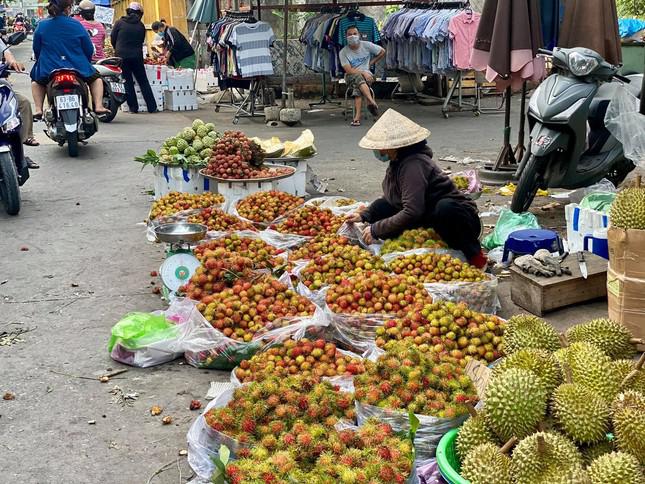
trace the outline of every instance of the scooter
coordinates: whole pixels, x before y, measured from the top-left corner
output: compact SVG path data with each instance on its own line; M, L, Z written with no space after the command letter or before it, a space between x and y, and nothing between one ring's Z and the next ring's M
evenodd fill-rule
M8 65L3 62L0 66L0 200L4 202L6 212L10 215L16 215L20 212L21 202L19 187L23 185L29 177L29 170L24 155L21 133L22 121L20 115L18 102L11 85L7 80L10 72ZM22 42L26 37L25 31L12 34L5 42L9 46L16 45Z
M75 69L60 69L52 72L46 89L48 102L48 107L43 116L46 126L45 132L48 137L62 146L67 143L69 157L78 157L78 147L79 143L89 138L98 131L98 117L89 109L89 91L87 85Z
M98 115L100 122L108 123L112 121L116 116L120 107L126 100L125 82L122 76L121 63L121 59L116 57L98 60L94 66L97 70L103 79L104 88L103 105L105 108L111 110L109 114Z
M610 101L616 89L627 88L639 97L643 75L625 77L617 73L620 68L607 62L595 51L584 48L556 48L552 51L540 50L540 54L552 56L554 72L538 87L529 102L528 117L530 132L530 146L520 164L515 175L518 181L510 209L518 214L529 209L538 189L555 188L575 189L591 185L606 177L616 185L620 184L636 166L624 157L622 144L605 129L604 118ZM626 84L611 83L614 78Z

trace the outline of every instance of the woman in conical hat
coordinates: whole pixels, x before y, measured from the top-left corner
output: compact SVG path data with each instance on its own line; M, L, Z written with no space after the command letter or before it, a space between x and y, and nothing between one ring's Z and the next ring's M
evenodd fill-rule
M350 221L370 224L363 230L364 239L369 243L376 239L387 239L396 237L406 230L422 227L433 228L450 247L463 252L471 264L481 268L486 265L487 260L482 251L478 238L482 228L476 204L460 192L451 180L432 159L432 152L426 141L431 132L392 109L388 109L359 142L362 148L371 149L378 160L389 163L383 183L383 196L373 202L361 212L350 215Z

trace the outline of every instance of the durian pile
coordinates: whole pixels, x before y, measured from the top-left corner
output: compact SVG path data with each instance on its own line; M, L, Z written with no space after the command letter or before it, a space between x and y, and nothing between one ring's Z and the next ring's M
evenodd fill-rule
M172 166L177 166L198 168L207 166L209 160L213 152L213 148L221 135L216 131L214 123L205 123L199 119L195 119L191 126L183 129L176 136L166 139L158 153L153 150L149 150L145 155L135 157L135 160L146 165L156 165L160 164Z
M610 223L611 227L626 229L630 229L645 230L645 187L641 187L640 176L637 178L635 186L624 189L617 195L610 209Z
M637 363L633 358L637 354L634 337L621 325L608 319L599 319L572 327L562 337L544 320L530 315L519 315L509 319L505 335L505 358L495 367L485 391L483 408L478 411L471 409L471 416L460 429L456 442L456 450L462 464L460 474L474 484L645 484L645 385L644 354Z

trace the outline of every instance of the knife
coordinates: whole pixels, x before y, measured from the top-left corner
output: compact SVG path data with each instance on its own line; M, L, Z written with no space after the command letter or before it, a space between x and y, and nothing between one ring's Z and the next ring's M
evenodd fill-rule
M580 271L584 279L588 279L588 272L584 254L583 252L578 252L577 257L579 265Z

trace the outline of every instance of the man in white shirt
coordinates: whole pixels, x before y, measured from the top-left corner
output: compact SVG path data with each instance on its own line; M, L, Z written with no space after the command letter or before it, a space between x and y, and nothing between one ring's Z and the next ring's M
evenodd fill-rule
M342 49L339 54L341 64L346 74L345 79L348 87L353 90L352 95L354 98L354 118L351 124L353 126L360 126L361 122L361 115L362 99L364 96L368 105L368 109L374 116L378 116L378 106L370 91L370 86L374 81L374 77L370 70L371 66L383 59L385 55L385 49L373 43L361 40L359 29L355 26L349 26L346 32L347 46Z

